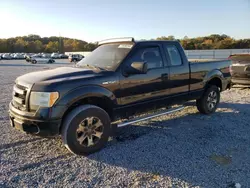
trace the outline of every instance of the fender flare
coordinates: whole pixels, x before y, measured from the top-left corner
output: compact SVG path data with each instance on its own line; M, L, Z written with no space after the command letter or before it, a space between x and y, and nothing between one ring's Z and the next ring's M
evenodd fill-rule
M216 69L213 70L208 72L205 76L203 80L203 84L205 88L209 82L210 81L215 78L221 79L220 80L222 84L223 79L224 80L225 79L222 72L220 70Z
M117 100L114 94L109 90L100 86L82 86L84 87L75 88L75 89L68 92L62 96L56 104L56 106L64 106L65 111L72 105L78 101L82 100L89 97L94 97L105 98L103 99L109 101L110 105L117 105Z

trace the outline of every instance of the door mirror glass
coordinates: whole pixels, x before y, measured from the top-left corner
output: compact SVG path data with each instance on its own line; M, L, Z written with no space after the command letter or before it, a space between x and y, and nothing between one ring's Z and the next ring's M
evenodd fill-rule
M126 73L129 74L146 74L147 72L148 66L147 68L147 63L143 62L134 62L127 68Z

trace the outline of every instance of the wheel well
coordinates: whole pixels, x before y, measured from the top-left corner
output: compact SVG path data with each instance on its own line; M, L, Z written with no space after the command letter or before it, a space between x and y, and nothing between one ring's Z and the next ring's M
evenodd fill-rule
M211 79L207 84L207 88L209 84L210 85L213 85L217 86L220 90L221 92L222 88L222 83L220 79L216 77L216 78Z
M97 106L101 108L107 112L111 120L113 119L113 111L112 106L113 106L112 102L108 99L101 97L88 97L86 98L85 98L74 103L68 108L64 114L62 119L64 119L70 111L71 111L78 106L86 104L91 104ZM60 128L61 129L62 125Z

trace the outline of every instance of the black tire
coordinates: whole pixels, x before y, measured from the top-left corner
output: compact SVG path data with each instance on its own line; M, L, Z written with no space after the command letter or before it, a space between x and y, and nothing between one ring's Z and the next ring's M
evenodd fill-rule
M47 62L50 64L51 64L55 61L52 59L51 59Z
M62 134L62 139L65 146L71 153L78 155L85 155L93 153L98 151L102 149L107 143L109 138L112 134L111 125L109 116L106 111L96 106L92 105L83 105L78 107L77 107L70 112L66 117L63 122L61 134ZM83 125L83 122L87 121L88 124L90 118L93 124L93 118L99 119L96 122L100 122L101 126L96 125L102 129L97 131L92 129L96 133L103 133L97 137L92 134L94 133L89 133L90 127L85 133L84 131L88 125ZM91 134L90 136L86 136L87 134ZM82 142L78 140L83 139ZM79 131L78 133L79 129L84 129ZM89 143L91 140L91 144Z
M36 60L32 60L31 62L32 64L36 64L38 62Z
M214 85L210 85L205 91L200 99L196 100L196 104L197 108L198 109L200 113L205 114L210 114L215 112L220 101L220 92L218 87Z

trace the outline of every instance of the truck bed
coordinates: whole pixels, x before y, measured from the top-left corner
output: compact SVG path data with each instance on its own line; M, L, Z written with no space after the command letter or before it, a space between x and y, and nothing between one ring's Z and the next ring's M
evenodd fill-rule
M218 60L212 59L214 60L207 60L205 59L201 61L190 61L189 59L190 65L190 78L191 82L190 86L190 90L195 90L201 88L201 84L210 76L207 74L211 74L211 70L221 72L217 74L223 74L223 78L224 77L230 78L229 68L231 64L231 60ZM227 88L221 88L224 90Z

